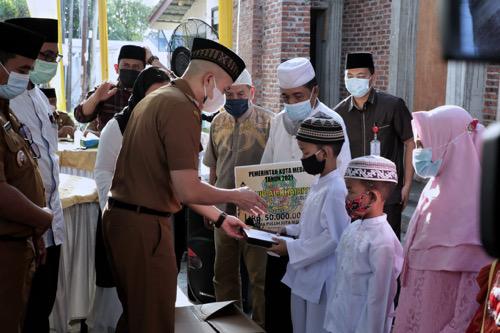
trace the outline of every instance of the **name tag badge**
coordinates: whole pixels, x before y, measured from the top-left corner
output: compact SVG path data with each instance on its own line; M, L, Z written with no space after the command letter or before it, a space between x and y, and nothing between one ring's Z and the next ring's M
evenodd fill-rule
M23 150L18 150L16 158L18 166L21 167L27 162L27 157Z

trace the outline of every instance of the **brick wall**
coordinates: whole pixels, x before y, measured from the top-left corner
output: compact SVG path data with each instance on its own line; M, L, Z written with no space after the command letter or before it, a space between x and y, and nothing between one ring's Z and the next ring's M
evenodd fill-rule
M276 71L278 65L283 61L297 56L309 57L310 33L310 2L305 0L290 0L286 1L266 0L241 0L239 44L239 53L245 61L252 75L256 89L256 103L275 112L279 112L281 108L280 101L280 93ZM234 17L237 18L237 2L235 1Z
M377 77L376 78L375 87L381 90L387 90L388 86L389 70L390 35L391 17L391 0L345 0L344 4L342 38L342 64L345 64L345 57L347 53L356 52L369 52L373 53ZM347 96L344 84L344 71L342 70L340 74L341 84L341 97Z
M256 103L277 112L281 109L280 96L276 72L276 68L282 61L299 56L309 57L310 35L310 6L324 7L328 0L240 0L241 7L240 16L239 53L245 61L252 75L256 89ZM345 64L345 57L347 53L365 51L373 53L375 62L377 78L375 84L378 89L383 90L388 89L391 13L391 0L344 0L342 36L342 64ZM489 64L487 68L487 76L485 84L483 116L485 125L495 121L498 107L498 94L500 79L500 65ZM347 93L344 86L344 74L343 69L339 74L338 78L341 82L341 96L346 97ZM236 22L238 1L234 1L234 32L233 39L236 47Z
M486 125L496 120L497 109L498 105L498 96L500 76L500 65L489 64L487 67L487 75L485 85L484 101L483 118L483 123Z
M252 78L255 86L260 86L262 81L262 76L261 59L260 55L262 52L262 7L259 0L240 0L241 9L240 10L240 24L239 22L240 29L238 39L238 53L246 63L247 69L252 74ZM237 35L238 1L234 1L233 20L233 50L237 50L236 44L237 42ZM262 96L262 90L258 89L255 96L256 100L261 100Z

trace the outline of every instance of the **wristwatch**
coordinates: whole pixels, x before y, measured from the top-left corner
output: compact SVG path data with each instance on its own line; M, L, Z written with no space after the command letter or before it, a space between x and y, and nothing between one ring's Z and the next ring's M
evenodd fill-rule
M220 228L222 224L225 220L228 215L224 212L222 212L217 220L214 224L214 225L216 228Z
M159 58L157 56L153 55L147 60L147 64L152 65L152 64L155 60L159 60Z

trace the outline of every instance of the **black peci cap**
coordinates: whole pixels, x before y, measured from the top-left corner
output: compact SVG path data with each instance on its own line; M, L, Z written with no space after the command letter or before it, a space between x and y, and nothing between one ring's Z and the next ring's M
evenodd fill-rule
M146 58L145 60L146 53L145 48L140 46L132 45L125 45L121 47L120 52L118 58L118 62L122 59L133 59L142 61L145 65Z
M238 55L228 48L217 42L208 39L198 38L194 38L191 54L191 60L197 59L201 60L205 60L216 64L224 70L232 79L234 83L246 67L244 62Z
M42 18L14 18L5 21L5 22L19 26L31 31L43 35L47 43L58 43L58 22L56 19Z
M26 57L34 60L37 59L40 50L45 40L43 36L34 32L13 24L2 22L0 22L0 50L10 53Z
M364 52L366 53L353 53L347 54L346 61L346 68L344 69L363 68L370 68L375 69L373 59L373 57L371 53Z

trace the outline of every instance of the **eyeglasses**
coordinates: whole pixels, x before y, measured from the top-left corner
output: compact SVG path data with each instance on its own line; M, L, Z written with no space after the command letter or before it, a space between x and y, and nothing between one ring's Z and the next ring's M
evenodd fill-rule
M63 57L63 55L49 51L45 51L47 52L39 52L39 55L43 57L45 61L51 62L55 62L57 63L61 61Z
M35 159L39 159L41 157L41 153L38 146L33 140L32 134L28 127L26 125L22 124L20 125L19 131L21 135L29 146L32 152L32 154Z

